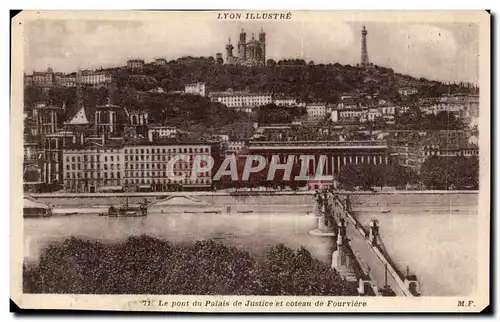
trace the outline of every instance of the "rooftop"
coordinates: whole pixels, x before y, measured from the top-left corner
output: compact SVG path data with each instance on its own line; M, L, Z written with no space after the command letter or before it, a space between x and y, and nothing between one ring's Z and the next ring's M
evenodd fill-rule
M228 91L212 92L208 95L211 97L219 97L226 96L224 97L237 96L271 96L271 94L269 93L254 93L247 91L238 91L226 90Z

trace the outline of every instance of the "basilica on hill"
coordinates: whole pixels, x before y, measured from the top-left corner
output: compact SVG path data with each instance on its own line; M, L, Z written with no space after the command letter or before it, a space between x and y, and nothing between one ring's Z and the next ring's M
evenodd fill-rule
M226 64L236 64L248 66L265 65L266 61L266 35L262 28L256 40L253 32L251 39L247 41L247 36L246 32L242 28L237 46L238 54L237 58L233 54L234 47L231 43L230 38L226 46Z

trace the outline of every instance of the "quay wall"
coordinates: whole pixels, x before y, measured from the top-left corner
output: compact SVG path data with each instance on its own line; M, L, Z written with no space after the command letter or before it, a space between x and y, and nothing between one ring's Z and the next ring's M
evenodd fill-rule
M292 207L294 205L313 205L313 197L314 191L302 191L296 192L288 191L282 192L260 191L245 191L243 192L162 192L136 193L132 192L124 193L52 193L26 194L41 201L54 205L64 206L66 205L86 207L91 206L105 206L123 204L128 197L129 203L136 203L141 202L147 199L149 203L173 196L187 196L207 202L213 205L280 205ZM431 194L435 195L460 194L478 194L478 191L408 191L387 191L375 192L363 191L349 192L340 191L339 194L364 195L389 195L394 194L399 195L403 194L408 195L414 194L419 195Z

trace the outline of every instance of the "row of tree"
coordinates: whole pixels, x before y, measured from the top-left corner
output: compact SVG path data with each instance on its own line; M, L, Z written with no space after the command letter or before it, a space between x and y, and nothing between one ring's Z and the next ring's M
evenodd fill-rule
M477 157L443 157L431 156L422 165L418 173L409 168L396 165L387 165L349 164L341 167L338 178L342 188L350 190L360 186L363 190L369 190L375 187L391 186L402 187L408 184L412 185L420 183L427 189L435 189L440 190L455 189L459 190L468 189L473 189L477 190L479 187L479 161Z
M467 158L463 157L438 157L434 156L427 159L424 163L421 168L420 178L422 182L426 187L434 189L473 189L477 190L479 187L479 159L475 156Z
M280 245L269 248L262 258L255 258L247 252L209 240L200 241L190 244L172 244L166 241L142 235L137 237L130 237L123 243L107 244L73 238L51 245L42 253L39 261L34 266L23 266L23 292L28 293L86 294L179 294L202 295L262 295L313 296L348 296L356 294L355 290L342 279L339 274L314 258L305 248L296 250Z
M344 189L351 190L356 187L360 187L364 190L369 190L375 187L391 186L400 187L417 182L418 178L415 172L396 165L376 164L378 165L368 164L348 164L341 167L338 177L339 182Z

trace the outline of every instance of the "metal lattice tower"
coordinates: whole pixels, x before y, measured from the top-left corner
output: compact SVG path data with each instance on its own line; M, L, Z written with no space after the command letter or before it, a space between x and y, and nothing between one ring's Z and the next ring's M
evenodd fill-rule
M83 98L82 79L82 73L80 69L79 68L76 74L76 104L78 109L82 108L83 106Z
M365 26L363 26L363 28L361 32L361 66L363 67L367 67L369 66L369 62L367 46L367 35L368 33Z

